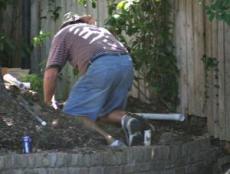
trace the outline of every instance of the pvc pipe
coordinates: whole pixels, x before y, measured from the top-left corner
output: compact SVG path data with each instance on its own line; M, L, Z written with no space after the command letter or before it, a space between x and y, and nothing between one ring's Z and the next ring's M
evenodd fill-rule
M165 120L180 121L184 121L185 119L185 115L184 115L180 113L135 113L138 115L144 118L144 119L157 120Z
M28 86L29 88L28 84L26 84L20 81L10 74L5 74L3 77L4 81L8 82L9 83L18 87L19 89L24 90L24 91L29 89Z

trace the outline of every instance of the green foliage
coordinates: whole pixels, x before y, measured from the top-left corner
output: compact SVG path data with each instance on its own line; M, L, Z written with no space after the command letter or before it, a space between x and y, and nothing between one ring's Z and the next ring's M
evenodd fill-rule
M60 6L56 6L55 0L49 0L48 2L48 6L49 8L48 13L52 14L51 15L51 17L55 22L60 16L60 14L59 14L62 7Z
M37 36L33 37L32 41L33 45L33 46L37 47L35 46L40 46L44 43L46 39L50 37L51 33L47 32L43 32L42 29Z
M81 5L86 7L88 5L87 2L90 2L93 8L97 8L96 7L97 0L75 0L76 2L77 3Z
M207 6L206 7L206 11L208 15L210 20L213 20L215 18L218 20L222 20L226 22L226 23L230 25L230 1L228 0L213 0L211 4Z
M218 62L217 58L211 57L209 57L205 55L202 57L202 60L204 64L205 67L203 68L208 71L218 66Z
M6 9L9 4L13 3L13 0L0 0L0 10L5 9Z
M10 63L10 58L12 57L15 50L15 42L11 39L4 33L0 33L0 64L1 66L5 66L8 67Z
M22 79L23 82L30 82L31 84L31 89L39 93L39 95L42 95L43 93L43 82L42 77L36 74L31 74L24 76Z
M219 88L219 70L218 66L219 62L217 58L213 57L210 57L206 55L203 55L202 59L201 59L203 63L204 67L205 80L204 87L204 95L205 97L204 104L203 108L205 109L207 105L207 102L209 97L208 92L209 88L213 87L217 89ZM219 94L219 90L215 90L213 91L217 93L215 94L216 98L216 101L215 99L216 105L219 105L219 98L218 100ZM213 76L214 78L211 82L210 80Z
M134 60L135 69L138 70L139 74L148 84L151 94L152 94L151 99L161 105L163 104L167 106L170 111L175 111L178 101L177 97L178 93L178 83L177 79L178 75L178 70L176 64L176 58L174 54L174 47L172 42L173 38L172 28L173 28L172 22L170 18L171 14L171 8L169 0L123 0L117 3L117 0L109 0L109 17L107 23L109 29L120 38L129 49Z
M229 26L230 24L230 0L213 0L208 4L206 4L204 2L204 0L198 0L199 2L205 4L205 5L205 9L209 19L211 21L215 19L220 20L226 22Z

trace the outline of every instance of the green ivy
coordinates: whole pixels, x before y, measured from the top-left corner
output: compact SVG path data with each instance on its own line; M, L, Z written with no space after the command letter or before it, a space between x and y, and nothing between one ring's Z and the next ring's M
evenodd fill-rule
M204 0L199 0L197 1L201 4L205 4L205 8L206 14L207 14L210 21L213 21L215 19L226 22L229 26L230 24L230 0L211 0L211 2L207 4L207 3L204 2Z
M0 66L4 66L9 67L10 63L10 59L13 55L16 48L16 43L4 33L0 33Z
M96 6L97 0L75 0L76 2L77 3L81 5L86 7L88 4L88 2L90 2L92 7L95 8L96 8Z
M8 5L13 3L13 0L0 0L0 10L5 9L6 9Z
M148 84L151 94L150 100L159 105L159 109L162 105L167 106L168 111L175 111L178 101L178 72L176 58L174 54L173 37L173 24L170 17L171 15L171 6L169 0L125 0L118 2L115 0L109 0L109 17L106 24L110 31L117 35L120 39L129 49L134 61L135 68L139 73L139 74Z
M60 16L60 10L63 8L60 6L56 6L56 0L50 0L48 1L48 5L49 9L48 12L51 16L51 17L55 22Z
M215 94L216 100L215 100L217 107L219 104L219 85L219 70L218 66L219 62L217 58L213 57L208 57L207 55L203 55L202 59L201 59L203 63L204 67L204 71L205 77L204 82L204 95L205 97L203 109L206 109L208 99L209 99L208 91L212 86L217 89ZM210 77L213 76L214 76L214 78L212 82L213 84L210 83Z
M38 92L39 96L43 96L43 82L42 77L36 74L31 74L24 76L22 79L23 82L30 82L31 84L31 89L37 92Z
M46 39L50 37L51 33L47 32L43 32L42 29L37 36L33 37L32 42L34 47L39 46L40 46L44 43Z
M222 20L226 22L226 23L230 25L230 0L213 0L211 4L210 5L206 7L206 11L208 15L210 20L213 20L215 18L218 20Z

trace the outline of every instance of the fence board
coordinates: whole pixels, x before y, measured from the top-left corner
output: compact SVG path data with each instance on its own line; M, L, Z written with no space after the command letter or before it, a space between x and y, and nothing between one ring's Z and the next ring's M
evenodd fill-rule
M217 131L216 131L218 127L217 125L219 120L218 121L217 112L218 109L217 104L217 99L216 95L218 94L218 91L216 87L215 88L216 82L215 76L216 74L215 68L211 68L210 73L211 82L209 87L211 92L209 99L210 100L212 100L212 106L211 104L212 109L212 113L211 113L210 117L212 117L212 124L213 134L215 135ZM211 54L207 56L211 56L212 58L216 58L217 54L217 51L216 46L217 46L216 42L218 38L217 37L217 23L216 21L211 23L212 30L211 35Z
M219 71L218 80L219 89L218 98L218 110L219 124L220 125L219 130L219 135L221 139L224 138L224 131L226 126L225 117L227 116L225 112L225 85L224 87L225 81L225 68L224 51L224 26L223 22L219 22L218 25L218 62L219 60L218 67Z
M204 107L204 111L206 116L209 116L210 119L208 119L208 128L210 132L210 134L214 134L213 133L212 127L214 126L213 117L213 109L212 104L213 106L212 94L213 94L211 86L213 82L212 81L212 73L208 72L205 70L206 81L205 82L205 89L204 89L206 94L205 98ZM206 56L210 55L211 57L212 47L212 26L210 22L208 20L206 16L205 18L205 52ZM207 3L207 0L206 1ZM209 3L209 0L208 1Z
M194 104L192 110L192 111L194 115L198 115L204 117L204 111L203 107L204 101L204 68L202 60L201 60L204 54L204 15L203 6L199 5L198 3L194 3L193 10L193 15L194 13L193 20L193 26L194 24L193 31L194 35L193 33L194 40L193 44L194 50L193 58L194 64L193 70L194 76L193 82L194 84L194 88L192 97L194 97Z
M177 7L175 17L175 42L177 47L176 51L176 55L178 60L178 67L180 71L179 88L180 105L179 110L184 113L187 113L188 105L188 92L187 69L186 46L185 48L186 42L186 18L185 14L186 10L186 0L177 0Z
M31 39L36 36L38 35L40 27L40 1L31 1L31 12L32 10L31 17L31 27L30 25L31 33ZM34 47L31 57L31 71L33 72L37 72L39 71L39 67L37 65L39 64L40 58L40 49L41 48L37 47L35 49Z
M188 101L189 99L188 106L188 114L193 113L194 107L194 95L193 97L194 91L194 69L193 71L194 65L194 59L193 52L194 54L193 41L194 37L193 36L193 2L189 0L186 0L186 39L186 50L187 68L187 73L186 75L188 79L188 89L187 87L188 93Z
M226 96L225 105L225 110L226 114L225 121L225 134L224 138L226 141L226 139L230 141L230 70L229 72L230 66L230 26L227 26L227 24L225 24L224 31L225 36L224 37L224 48L225 66L225 98Z

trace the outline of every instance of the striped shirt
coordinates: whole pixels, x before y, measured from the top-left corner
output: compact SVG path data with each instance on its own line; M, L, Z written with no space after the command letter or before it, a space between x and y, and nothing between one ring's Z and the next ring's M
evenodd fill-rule
M64 65L68 62L74 67L78 69L81 74L84 74L86 71L89 63L92 58L98 55L105 53L128 53L127 49L107 30L104 28L82 23L78 23L80 24L75 24L69 25L63 28L57 32L52 41L47 63L46 68L54 66L58 66L60 71Z

